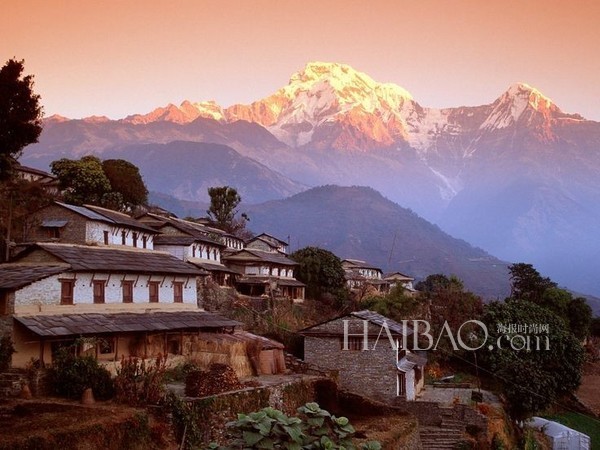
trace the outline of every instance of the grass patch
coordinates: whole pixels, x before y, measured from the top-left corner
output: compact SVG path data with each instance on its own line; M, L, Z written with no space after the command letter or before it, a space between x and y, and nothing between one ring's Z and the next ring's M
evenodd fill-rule
M600 420L581 414L573 412L564 412L564 413L548 415L543 415L546 419L558 422L568 427L586 434L591 438L591 446L592 450L600 450Z

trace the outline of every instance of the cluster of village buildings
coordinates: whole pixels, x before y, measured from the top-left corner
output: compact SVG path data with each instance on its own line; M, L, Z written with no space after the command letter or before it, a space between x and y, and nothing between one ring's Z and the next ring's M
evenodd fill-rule
M76 206L57 201L29 215L24 231L24 242L14 247L11 261L0 266L0 335L10 332L16 349L12 361L13 367L25 367L33 362L49 364L58 348L77 343L77 352L93 355L107 366L117 367L121 358L131 356L153 358L160 354L175 359L197 357L211 347L211 352L238 343L251 343L261 349L254 373L277 373L285 370L283 346L276 342L241 330L241 323L203 309L199 286L209 282L222 287L234 288L239 294L255 297L263 296L300 302L304 300L305 285L294 277L297 263L288 257L288 243L264 232L246 241L206 224L181 219L169 214L147 212L135 218L123 213L92 205ZM343 349L343 323L338 319L303 330L306 361L334 370L350 367L357 358L369 358L373 353L361 355L362 344L351 339L351 345ZM383 357L391 370L373 367L381 382L369 383L375 396L404 396L410 400L421 385L424 362L414 355L396 353L394 363L390 365L390 348ZM399 283L412 292L412 278L399 273L384 276L381 270L362 261L348 259L343 261L349 287L354 290L368 285L382 293ZM369 336L379 332L383 321L391 325L391 330L400 340L403 331L390 320L371 312L362 311L349 316L360 327L369 322ZM359 382L349 372L346 384ZM361 327L357 335L367 332Z

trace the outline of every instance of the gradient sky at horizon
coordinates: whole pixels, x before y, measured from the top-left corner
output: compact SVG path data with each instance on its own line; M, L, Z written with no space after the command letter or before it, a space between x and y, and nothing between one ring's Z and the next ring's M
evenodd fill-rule
M379 81L396 83L409 91L422 106L439 107L490 104L514 82L527 82L549 97L565 112L578 113L589 119L600 121L600 2L593 0L413 0L371 1L211 0L5 0L0 7L4 19L0 32L0 64L13 57L25 60L25 72L35 74L35 90L41 95L46 115L59 114L72 118L101 115L116 119L175 102L213 100L225 107L237 103L249 103L269 95L287 83L291 75L310 61L343 62Z

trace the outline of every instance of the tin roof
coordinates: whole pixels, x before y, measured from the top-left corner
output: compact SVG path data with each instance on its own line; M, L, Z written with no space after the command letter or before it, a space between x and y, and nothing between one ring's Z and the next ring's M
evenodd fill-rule
M98 313L24 316L14 316L14 320L18 322L34 333L41 337L57 337L130 332L148 332L192 329L196 330L205 329L217 329L240 326L241 323L216 314L203 311L157 312L143 313Z

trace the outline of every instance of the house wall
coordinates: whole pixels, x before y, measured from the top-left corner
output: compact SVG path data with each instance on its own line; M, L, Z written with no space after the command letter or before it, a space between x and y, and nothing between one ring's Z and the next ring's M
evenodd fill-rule
M125 246L134 247L134 233L137 234L136 248L143 248L143 238L146 237L146 249L154 250L153 241L153 234L130 228L117 226L102 222L88 220L86 224L86 239L85 243L93 243L101 245L104 245L104 231L108 231L109 245L123 245L122 232L125 231Z
M86 243L86 219L82 216L65 208L55 205L49 205L49 206L31 214L27 221L24 236L25 241L35 241L39 242L52 240L62 242L66 242L82 244ZM60 229L59 239L52 238L49 233L49 229L40 226L44 220L67 220L68 222L65 226Z
M155 250L160 251L164 251L181 260L187 260L191 255L191 246L171 245L158 244L155 246Z
M369 322L368 332L370 336L369 341L369 350L342 350L344 326L342 318L310 329L314 332L331 333L336 336L306 336L304 347L305 362L316 365L325 369L339 371L339 382L341 388L381 401L389 402L397 397L397 379L396 354L384 331L376 344L376 340L381 328ZM360 319L346 317L349 321L349 333L363 336L363 323Z
M97 310L104 310L108 305L115 304L128 308L136 304L155 307L156 303L149 304L149 294L148 281L161 281L159 289L159 304L174 304L174 296L173 281L184 282L183 291L183 304L196 305L197 300L196 289L196 277L191 277L167 275L145 275L94 273L62 273L35 282L15 292L15 314L47 313L58 308L47 308L59 306L58 310L66 313L78 306L88 305ZM75 278L74 295L74 305L60 305L61 291L60 279L72 279ZM105 280L105 304L94 304L92 280ZM133 304L123 303L122 298L122 280L130 280L134 282L133 291Z

